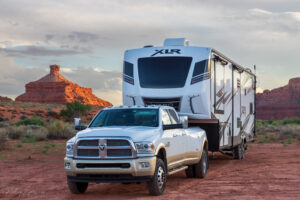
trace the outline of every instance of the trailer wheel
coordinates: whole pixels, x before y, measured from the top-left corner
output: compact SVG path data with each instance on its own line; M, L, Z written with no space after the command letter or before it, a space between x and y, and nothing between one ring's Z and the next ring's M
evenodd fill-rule
M204 178L206 176L208 167L208 152L206 148L205 148L202 153L201 159L199 163L195 165L195 178Z
M244 159L245 153L245 145L243 139L241 143L242 144L240 144L233 149L233 155L234 159L236 159L240 160Z
M88 184L89 183L79 182L72 182L68 180L67 182L68 184L69 189L71 192L71 193L75 194L79 194L83 193L87 190Z

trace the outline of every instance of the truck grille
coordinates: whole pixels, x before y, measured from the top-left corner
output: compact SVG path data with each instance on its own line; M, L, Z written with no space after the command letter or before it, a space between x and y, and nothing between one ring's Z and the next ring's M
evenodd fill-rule
M133 158L135 157L135 153L134 148L132 144L129 140L125 139L111 139L103 138L97 139L99 138L95 139L82 139L78 141L77 140L77 144L75 148L75 157L79 159L109 159L118 158L122 159Z
M174 107L175 110L178 111L179 111L180 107L181 98L168 98L164 99L148 98L143 98L144 104L147 105L162 105Z

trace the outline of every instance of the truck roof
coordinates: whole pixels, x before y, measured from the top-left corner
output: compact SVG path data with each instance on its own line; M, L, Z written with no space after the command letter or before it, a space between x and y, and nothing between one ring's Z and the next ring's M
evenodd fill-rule
M142 106L138 105L132 106L120 105L122 106L107 107L102 109L105 110L120 109L158 109L162 108L169 109L171 108L174 109L173 107L160 105L150 105Z

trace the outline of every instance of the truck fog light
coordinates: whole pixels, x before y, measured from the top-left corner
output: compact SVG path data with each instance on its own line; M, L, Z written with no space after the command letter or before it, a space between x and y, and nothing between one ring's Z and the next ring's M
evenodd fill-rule
M150 163L148 162L140 162L140 167L143 168L149 168L150 167Z
M70 163L65 163L65 167L66 169L70 169Z

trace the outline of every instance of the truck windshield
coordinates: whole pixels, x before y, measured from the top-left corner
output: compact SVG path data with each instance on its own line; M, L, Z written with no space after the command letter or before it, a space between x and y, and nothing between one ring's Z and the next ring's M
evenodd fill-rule
M192 61L192 57L150 57L146 58L142 58L138 59L138 70L140 85L143 88L179 88L184 87L186 80L190 67Z
M109 110L104 110L100 112L92 122L90 126L88 127L96 127L117 126L143 126L154 127L158 127L158 109L113 109Z

